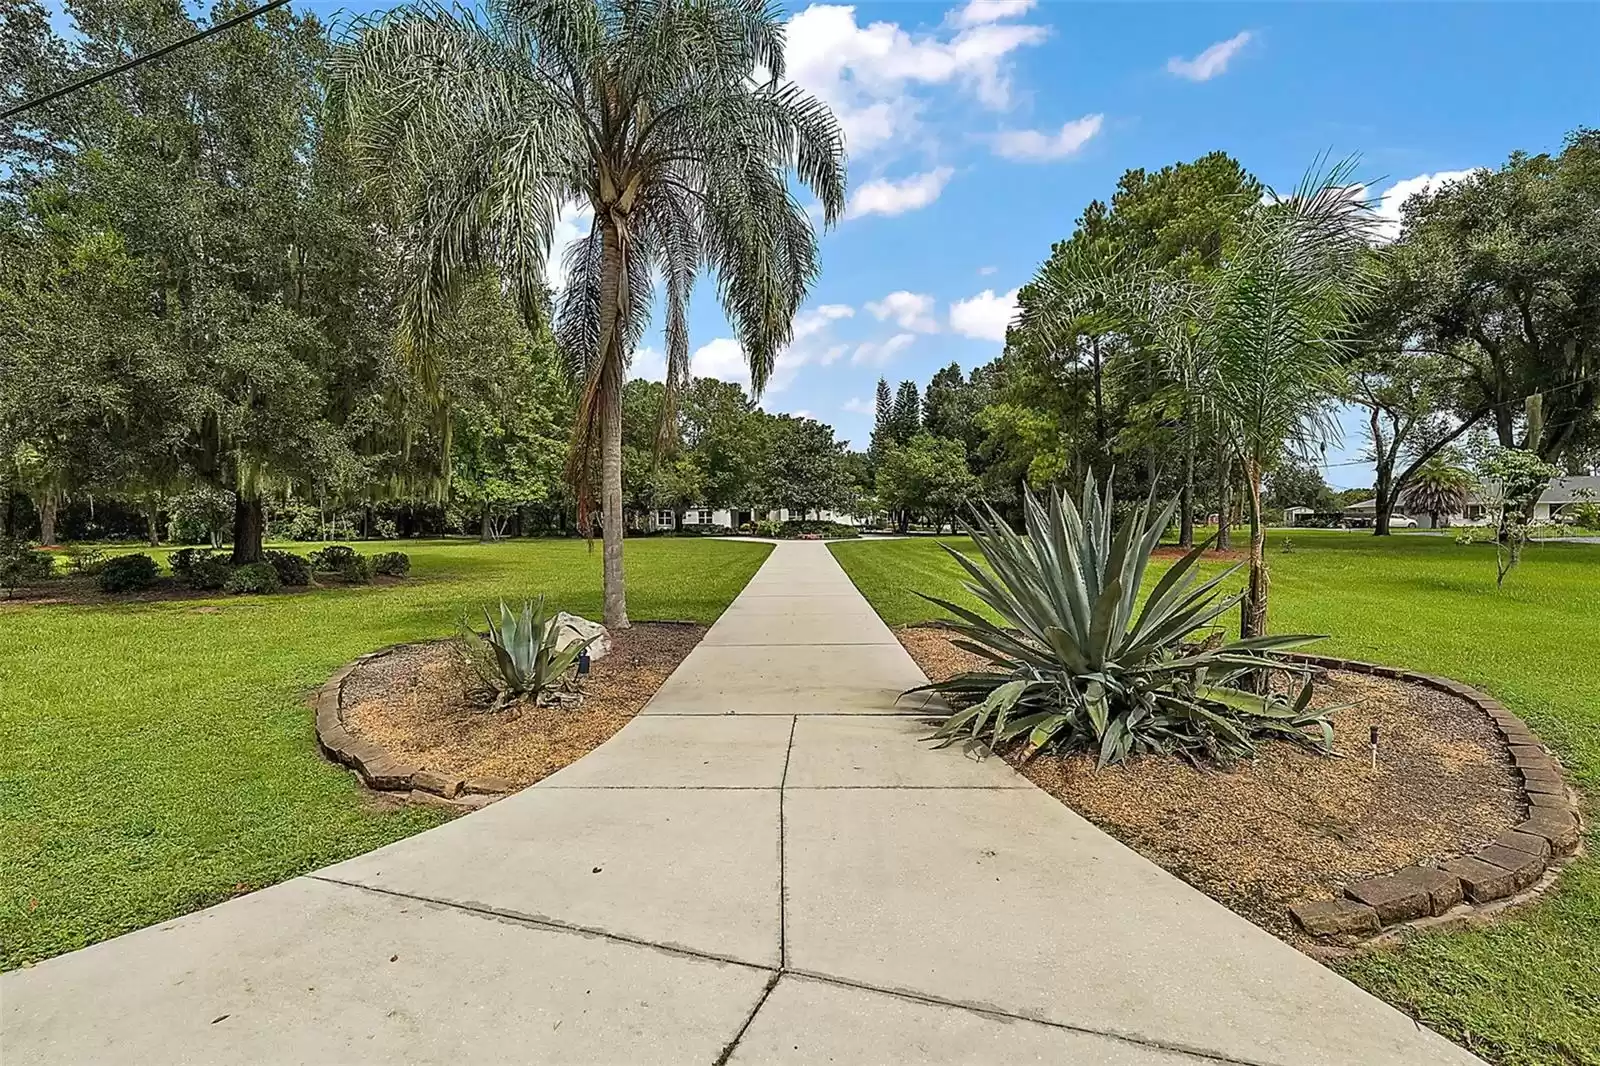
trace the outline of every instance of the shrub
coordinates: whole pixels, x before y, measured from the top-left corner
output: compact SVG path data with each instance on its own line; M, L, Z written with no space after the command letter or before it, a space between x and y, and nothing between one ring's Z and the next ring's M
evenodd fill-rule
M0 588L4 589L8 596L16 589L41 583L54 575L54 564L50 555L33 549L28 543L0 537Z
M402 578L408 575L411 565L408 555L403 552L391 551L374 554L371 559L371 568L374 573L393 577Z
M399 536L398 525L392 518L384 517L379 517L372 522L372 536L377 539L395 539Z
M309 586L312 581L312 568L309 560L304 557L288 551L280 550L269 550L264 553L264 558L274 569L281 585L293 587Z
M231 594L271 593L279 590L281 583L277 569L271 562L261 561L254 563L244 564L232 569L223 586L225 591Z
M288 502L273 507L267 521L266 533L270 539L304 541L317 539L321 533L322 517L321 510L306 503Z
M800 537L826 537L830 538L859 537L859 532L855 527L842 523L820 520L791 520L782 524L777 535L781 537L795 538Z
M351 560L358 557L358 553L351 547L344 545L330 545L322 549L309 553L309 560L313 568L319 572L338 572Z
M207 549L185 548L173 553L169 560L169 564L178 580L189 588L197 590L216 590L224 587L233 567L227 554Z
M353 552L350 557L342 561L338 566L336 572L341 579L350 584L363 584L370 583L374 574L372 561L365 556Z
M481 634L462 621L461 636L468 659L484 682L497 693L492 709L497 710L516 700L530 699L537 703L546 702L557 689L565 685L567 673L594 638L575 641L564 649L558 649L559 629L546 618L543 596L536 601L525 601L520 612L515 614L502 600L498 627L487 609L483 609L488 631Z
M1257 737L1282 737L1326 753L1332 752L1332 727L1324 713L1310 709L1310 675L1264 654L1318 639L1302 635L1264 636L1209 646L1193 636L1239 604L1244 592L1224 597L1217 591L1238 567L1201 582L1197 566L1211 539L1193 549L1161 577L1140 609L1139 595L1150 558L1173 514L1176 500L1152 518L1149 503L1138 506L1113 530L1111 512L1093 479L1086 479L1081 504L1051 495L1048 512L1030 492L1025 499L1026 535L1015 533L991 507L975 512L969 531L989 569L947 547L972 580L964 587L1008 623L1004 627L967 608L925 596L961 620L944 624L962 635L960 646L983 655L993 666L917 689L944 692L958 704L933 735L948 745L965 735L997 745L1025 738L1029 757L1048 748L1062 751L1093 750L1103 767L1137 754L1176 752L1225 762L1249 754ZM1273 671L1300 675L1301 682L1294 700L1254 691Z
M140 553L115 557L104 563L101 567L98 578L101 589L109 593L122 593L147 589L154 584L159 573L159 566L149 555Z
M770 520L760 520L755 523L754 532L757 536L768 537L778 537L782 535L783 525L778 522Z
M106 562L106 553L101 549L92 545L72 544L64 547L63 552L69 572L76 575L90 576L99 574Z
M1566 509L1563 515L1574 526L1589 530L1600 530L1600 503L1589 501L1576 504Z
M170 539L179 543L193 543L215 539L231 520L235 507L235 498L232 493L209 487L197 487L170 499L167 505L169 516L168 532Z

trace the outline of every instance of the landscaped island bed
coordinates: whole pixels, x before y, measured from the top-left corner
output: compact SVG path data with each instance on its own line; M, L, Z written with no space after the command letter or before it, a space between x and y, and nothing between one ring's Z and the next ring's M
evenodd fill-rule
M575 705L537 706L525 703L495 712L487 709L491 699L454 639L403 646L360 662L341 683L340 718L352 737L372 742L401 764L452 779L491 781L514 789L530 785L571 763L605 741L637 713L707 631L697 624L641 622L612 635L612 649L581 682L581 699Z
M1600 862L1595 859L1597 812L1593 798L1600 790L1600 596L1600 547L1566 544L1533 545L1504 587L1496 590L1493 545L1458 545L1445 536L1376 538L1364 533L1297 530L1270 536L1274 631L1328 634L1306 651L1404 667L1458 680L1505 702L1561 760L1565 777L1585 804L1586 851L1563 870L1554 887L1532 904L1513 908L1482 927L1406 935L1391 948L1367 951L1333 962L1340 973L1489 1059L1516 1066L1600 1062ZM976 607L960 586L961 572L936 541L920 539L836 544L829 548L887 623L896 627L940 617L940 610L914 594L915 589ZM1367 738L1340 736L1337 743L1361 751ZM966 551L971 542L948 536L940 539Z
M1197 767L1179 759L1149 757L1098 770L1086 754L1065 758L1046 755L1025 762L1015 750L1007 756L1028 779L1145 855L1272 932L1303 944L1307 938L1289 917L1291 904L1340 894L1347 884L1409 866L1472 854L1524 819L1520 785L1493 722L1466 700L1413 685L1357 673L1331 672L1320 686L1313 704L1331 709L1342 758L1327 758L1288 742L1265 742L1255 758L1230 768ZM953 646L945 630L907 626L897 634L919 665L934 680L983 665L978 657ZM1366 742L1374 725L1380 732L1380 757L1374 770Z

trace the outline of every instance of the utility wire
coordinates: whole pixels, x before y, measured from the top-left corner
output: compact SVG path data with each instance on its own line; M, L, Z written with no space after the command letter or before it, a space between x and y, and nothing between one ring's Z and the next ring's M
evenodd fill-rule
M23 113L160 58L287 4L290 0L270 0L260 6L212 25L201 31L105 70L85 77L32 99L13 106L0 113L0 121L9 120Z

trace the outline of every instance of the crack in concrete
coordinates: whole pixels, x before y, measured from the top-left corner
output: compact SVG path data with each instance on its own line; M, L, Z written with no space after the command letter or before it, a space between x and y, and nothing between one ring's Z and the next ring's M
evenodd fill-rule
M779 967L674 944L667 944L556 919L373 886L310 873L308 880L460 911L485 919L554 932L600 939L694 960L731 965L771 975L758 1001L715 1063L725 1064L782 977L809 980L858 991L876 993L918 1003L1104 1038L1232 1066L1285 1066L1281 1063L1232 1057L1216 1051L1114 1031L1049 1020L985 1004L948 999L909 990L884 987L821 972L789 967L781 943Z

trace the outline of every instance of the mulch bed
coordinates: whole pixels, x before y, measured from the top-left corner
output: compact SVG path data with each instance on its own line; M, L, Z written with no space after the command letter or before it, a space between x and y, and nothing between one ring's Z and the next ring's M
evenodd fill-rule
M707 627L692 624L645 622L612 634L612 653L595 663L582 683L583 699L576 705L541 707L526 705L495 712L487 709L493 697L480 691L480 682L452 639L410 646L362 664L345 680L341 707L345 726L352 735L374 742L402 763L464 778L500 778L520 786L529 785L568 765L603 742L634 717L704 634Z
M1269 931L1300 943L1287 909L1295 901L1338 895L1342 886L1361 878L1473 852L1522 820L1520 791L1505 749L1489 719L1466 701L1422 687L1360 674L1332 671L1314 699L1314 706L1332 707L1336 742L1344 758L1327 758L1286 742L1264 741L1254 759L1229 769L1198 770L1180 759L1146 758L1098 771L1089 756L1042 756L1017 768L1032 781L1123 842ZM983 662L951 644L945 630L909 626L897 631L902 643L928 676L939 681ZM1368 739L1372 724L1380 730L1379 769L1370 766Z

